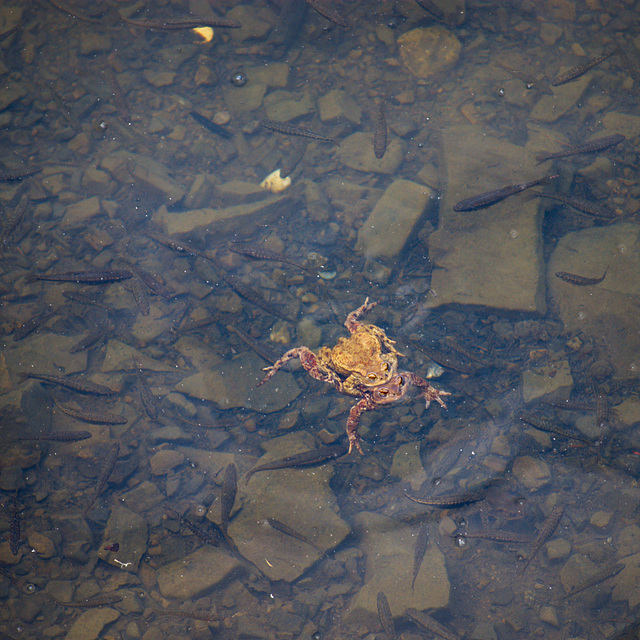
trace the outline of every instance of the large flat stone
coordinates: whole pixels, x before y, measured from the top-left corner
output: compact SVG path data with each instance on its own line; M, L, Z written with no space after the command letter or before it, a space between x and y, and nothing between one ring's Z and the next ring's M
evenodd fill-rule
M158 587L163 597L175 599L182 601L191 600L206 593L233 573L239 570L242 566L238 560L222 550L208 546L204 546L187 556L162 567L157 571Z
M425 554L413 591L411 587L417 531L415 526L410 526L371 512L362 512L355 517L355 531L366 562L364 585L352 600L348 614L350 618L371 622L377 619L377 593L381 591L387 596L392 614L399 615L407 608L412 607L420 610L444 608L449 604L450 585L443 555L436 545L430 544Z
M264 216L275 215L277 206L285 200L286 196L266 196L260 201L216 209L208 208L197 209L180 212L170 212L163 206L153 215L153 220L167 235L189 233L195 231L203 231L214 225L221 232L228 229L237 230L245 229L245 233L250 232L258 221L265 222Z
M290 582L296 579L330 550L338 546L350 532L350 526L336 514L338 509L336 498L329 485L334 472L334 465L328 464L321 467L306 469L284 469L261 472L252 475L248 483L239 485L238 499L243 507L233 519L228 532L242 554L272 580L283 580ZM314 448L313 439L307 434L294 433L271 440L267 445L268 453L256 462L255 466ZM310 543L299 540L271 527L266 518L273 518L304 536Z
M603 347L614 368L615 375L622 377L637 377L640 369L640 334L637 329L640 309L640 225L632 223L622 223L604 227L595 227L567 234L559 242L549 261L548 270L548 283L550 296L567 330L574 333L589 336ZM606 269L608 273L602 282L593 286L576 286L563 281L555 276L556 272L566 272L587 277L601 277Z
M406 180L395 180L386 190L375 206L367 220L359 230L356 250L363 252L368 258L389 257L395 256L401 252L427 207L433 193L429 187Z
M72 627L66 635L64 640L94 640L100 637L104 629L120 617L120 613L112 608L103 607L88 610L82 613L73 623Z
M277 378L260 387L256 386L264 376L262 369L264 362L254 353L246 353L214 370L201 371L184 379L176 385L175 391L200 399L213 402L222 409L242 407L263 413L269 413L281 410L296 398L301 391L292 375L282 371L277 374Z
M441 205L438 229L428 238L429 252L434 268L431 287L438 294L429 299L433 307L453 303L544 314L546 310L544 269L541 232L542 215L538 200L529 198L525 192L484 209L468 212L453 212L453 206L460 200L511 184L523 182L543 176L541 170L535 166L535 159L523 148L486 135L481 128L471 126L452 128L444 132L444 152L448 183Z
M356 132L342 141L336 152L336 156L341 163L353 169L369 173L394 174L401 164L404 153L404 146L400 138L390 137L386 152L381 159L376 158L373 147L373 134L363 132Z

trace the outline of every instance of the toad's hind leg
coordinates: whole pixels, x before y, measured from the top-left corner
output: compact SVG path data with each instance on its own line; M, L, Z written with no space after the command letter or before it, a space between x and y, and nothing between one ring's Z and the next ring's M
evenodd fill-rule
M369 303L369 298L367 297L363 305L357 309L348 314L344 324L347 329L350 333L354 333L360 325L359 321L362 316L370 311L378 305L378 302Z
M264 369L267 373L266 377L256 386L261 386L277 373L284 365L295 358L299 358L303 367L313 378L334 384L337 377L333 372L327 370L321 366L316 356L311 350L306 347L298 347L288 351L277 361L271 366Z
M349 446L348 455L352 452L355 447L360 454L364 454L361 445L361 439L358 430L358 425L361 414L367 410L371 410L375 408L375 403L368 397L364 397L355 405L351 408L347 422L346 432L348 438Z
M425 401L427 409L432 401L436 401L441 407L446 408L446 405L442 398L451 395L451 393L437 389L426 380L414 374L410 373L411 374L405 374L409 377L410 382L420 389L420 395Z

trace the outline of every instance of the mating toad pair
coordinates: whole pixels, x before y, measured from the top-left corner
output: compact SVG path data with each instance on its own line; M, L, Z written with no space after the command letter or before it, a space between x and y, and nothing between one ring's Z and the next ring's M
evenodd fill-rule
M433 400L447 408L441 397L451 394L436 389L426 380L410 372L397 372L398 356L404 356L394 348L395 341L391 340L382 329L374 325L361 324L360 318L375 307L378 303L369 303L368 297L363 305L348 315L344 324L351 336L339 339L337 345L332 348L322 347L316 354L306 347L297 347L286 352L273 366L265 368L268 373L260 384L264 384L285 364L292 359L299 358L303 367L315 379L330 383L341 393L361 398L350 410L346 430L349 442L349 453L355 448L363 454L357 429L361 414L365 411L402 400L412 384L418 388L428 407Z

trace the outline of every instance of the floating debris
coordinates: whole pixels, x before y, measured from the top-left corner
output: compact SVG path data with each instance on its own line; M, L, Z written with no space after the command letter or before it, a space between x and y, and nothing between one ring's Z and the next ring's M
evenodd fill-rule
M283 178L280 169L277 169L263 179L260 183L260 187L264 188L273 193L280 193L286 190L292 183L290 176Z

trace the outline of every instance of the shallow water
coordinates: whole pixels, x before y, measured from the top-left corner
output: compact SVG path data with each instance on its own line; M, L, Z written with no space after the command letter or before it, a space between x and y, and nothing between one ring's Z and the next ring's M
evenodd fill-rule
M120 2L51 4L43 1L0 6L2 293L0 501L0 635L12 638L348 638L385 635L377 605L383 591L398 635L422 636L411 610L429 614L456 638L636 638L640 590L640 434L638 296L637 88L640 64L636 1L548 0L544 3L436 2L444 18L411 1L319 3L320 13L303 2L156 2L141 6ZM344 444L348 411L359 400L309 376L294 360L259 388L265 369L291 347L332 347L347 334L344 318L368 298L380 304L363 318L397 341L400 372L412 372L451 395L426 407L415 388L400 401L364 412L359 427L365 455L327 456L316 464L247 472L329 444ZM587 199L612 215L592 216L526 191L477 212L453 213L456 201L556 173L559 178L535 190ZM189 30L145 29L118 19L155 20L213 14L242 22L242 29L215 28L211 43ZM537 164L536 157L618 132L627 138L618 146ZM544 83L615 44L622 50L563 86ZM107 396L26 376L30 373L62 375L107 386ZM277 194L259 186L277 168L286 168L292 184ZM434 50L404 45L417 28L438 34ZM286 135L260 125L273 119L324 137ZM373 154L383 101L388 145L382 159ZM579 287L554 277L559 270L603 281ZM70 283L35 279L73 271ZM428 61L418 76L410 57ZM81 430L92 438L70 441Z

